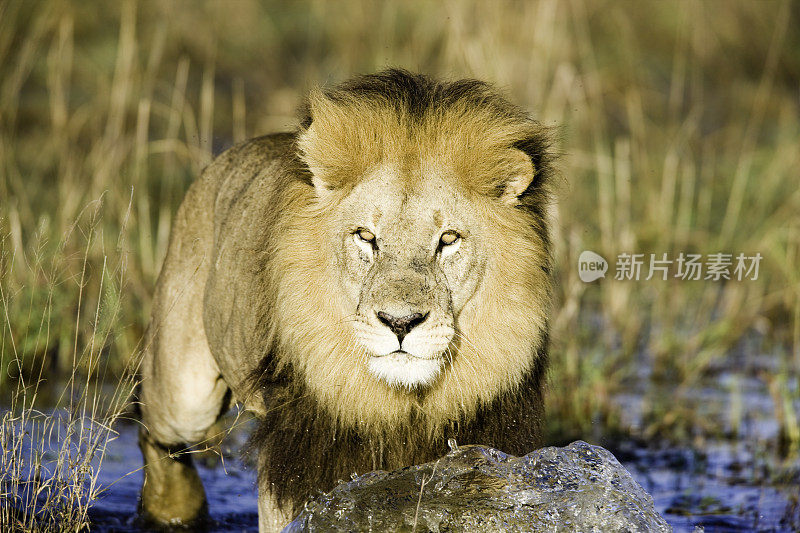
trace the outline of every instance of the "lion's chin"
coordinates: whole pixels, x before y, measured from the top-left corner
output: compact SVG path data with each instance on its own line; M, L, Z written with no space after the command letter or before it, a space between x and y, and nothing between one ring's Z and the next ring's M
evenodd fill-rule
M443 361L440 357L430 358L421 358L403 351L396 351L383 356L373 356L369 358L368 365L369 370L373 375L391 386L411 388L423 387L431 384L437 377L443 365Z

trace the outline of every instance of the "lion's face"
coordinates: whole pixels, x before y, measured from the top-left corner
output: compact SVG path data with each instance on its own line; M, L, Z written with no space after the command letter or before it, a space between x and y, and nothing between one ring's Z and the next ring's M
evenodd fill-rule
M465 304L475 292L485 268L486 258L481 224L472 203L433 168L420 168L412 171L426 176L409 182L397 165L387 164L374 170L351 191L339 205L336 222L330 236L340 267L344 312L352 326L367 368L373 376L391 385L414 387L427 385L434 381L450 357L449 347L457 331L457 317Z

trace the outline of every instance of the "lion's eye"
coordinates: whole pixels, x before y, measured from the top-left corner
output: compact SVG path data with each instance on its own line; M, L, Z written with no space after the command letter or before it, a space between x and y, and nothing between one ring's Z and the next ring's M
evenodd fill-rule
M359 239L367 243L371 243L371 244L375 242L375 235L371 231L364 229L359 229L356 233Z
M457 242L460 238L457 232L451 231L446 232L441 235L440 240L442 246L448 246L453 244Z

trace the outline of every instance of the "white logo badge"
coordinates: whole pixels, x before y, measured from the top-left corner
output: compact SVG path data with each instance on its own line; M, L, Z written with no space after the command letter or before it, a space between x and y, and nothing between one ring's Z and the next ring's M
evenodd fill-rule
M579 271L579 276L582 281L588 283L604 277L608 269L608 263L603 257L589 250L581 252L578 263Z

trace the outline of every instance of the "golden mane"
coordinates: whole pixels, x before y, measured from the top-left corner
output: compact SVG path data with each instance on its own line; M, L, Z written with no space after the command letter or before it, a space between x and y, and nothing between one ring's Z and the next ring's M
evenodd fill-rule
M545 157L546 138L542 127L480 82L464 81L446 85L399 71L389 71L377 85L374 76L325 93L318 91L311 94L298 147L313 176L324 181L340 198L369 170L384 161L421 161L454 169L455 185L467 192L494 228L496 245L480 288L458 318L459 340L454 343L451 366L424 395L411 395L369 377L363 365L353 365L356 340L334 302L339 298L334 284L336 264L330 255L323 261L319 252L328 246L322 239L335 211L336 201L316 202L313 190L298 182L284 190L277 208L287 217L274 229L282 234L277 241L272 269L276 291L272 298L279 367L290 364L302 378L308 390L341 426L380 431L402 424L413 412L421 413L431 434L448 420L470 417L479 406L517 387L531 367L546 334L551 292L549 245L543 217L549 161ZM536 148L531 157L537 177L518 205L505 205L497 200L505 180L521 171L514 151ZM399 79L407 85L417 83L400 95L385 88Z

